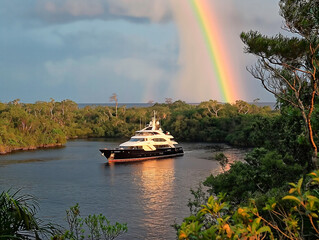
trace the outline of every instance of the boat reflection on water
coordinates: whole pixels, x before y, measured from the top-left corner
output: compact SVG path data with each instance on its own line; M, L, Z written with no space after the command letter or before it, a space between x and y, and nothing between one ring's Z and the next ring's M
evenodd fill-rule
M121 194L113 195L113 201L107 203L109 209L116 205L117 200L126 205L122 207L121 214L117 213L117 217L122 214L129 211L131 217L122 221L128 223L130 235L135 239L163 239L160 234L165 233L166 237L169 231L172 238L174 235L174 229L168 229L170 225L174 224L174 219L171 215L180 208L176 206L177 193L176 184L177 179L176 174L176 165L182 162L182 158L165 158L145 161L125 163L120 164L116 163L103 164L104 168L105 180L112 185L116 185L121 184L122 188ZM119 182L119 175L122 180ZM134 217L131 216L133 213Z
M118 208L117 205L121 201L121 207L114 215L122 221L128 223L130 239L143 239L152 240L175 239L176 235L174 228L170 227L175 223L181 223L182 219L187 216L189 212L189 208L187 207L188 199L191 199L190 189L196 190L201 182L205 180L210 174L216 175L224 171L220 165L214 158L217 153L224 153L229 161L225 166L224 170L229 169L230 164L241 159L245 151L231 148L226 145L220 145L217 151L213 144L201 143L182 143L185 147L185 156L178 158L169 158L135 162L121 163L110 163L104 166L105 183L109 183L108 193L112 200L105 203L105 207L112 213L114 209Z
M172 206L174 195L175 167L175 163L173 158L169 158L167 159L148 161L143 162L141 167L136 174L136 183L139 187L140 194L140 198L143 204L143 209L145 213L143 221L146 226L150 228L155 226L154 225L158 219L162 219L163 222L168 221L172 221L171 217L169 217ZM162 223L158 222L156 227L160 230L163 225Z

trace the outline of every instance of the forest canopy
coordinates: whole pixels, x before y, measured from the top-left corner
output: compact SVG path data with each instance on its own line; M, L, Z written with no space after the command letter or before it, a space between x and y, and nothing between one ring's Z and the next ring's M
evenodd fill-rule
M184 141L191 141L228 142L235 145L244 146L254 145L253 132L261 121L278 116L278 112L272 110L269 106L259 107L254 104L249 104L243 101L237 101L233 104L222 104L212 100L203 102L198 105L191 105L181 101L165 104L155 104L151 107L126 108L126 106L87 106L80 109L75 102L68 100L58 102L53 99L48 102L39 101L33 104L21 103L18 99L8 103L0 103L0 152L7 152L18 149L33 149L39 147L62 145L70 138L97 137L119 138L130 137L136 131L148 124L155 110L164 129L170 131L178 139ZM241 139L248 137L247 142ZM239 130L245 125L243 132Z

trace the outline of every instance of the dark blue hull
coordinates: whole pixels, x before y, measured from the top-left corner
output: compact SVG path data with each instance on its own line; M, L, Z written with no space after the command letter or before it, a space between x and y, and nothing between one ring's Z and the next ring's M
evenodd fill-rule
M157 149L153 151L146 151L139 149L110 149L112 150L104 149L100 149L100 151L108 160L108 162L127 162L142 161L151 159L166 158L174 157L183 155L183 148L181 147L177 147L175 148L165 148Z

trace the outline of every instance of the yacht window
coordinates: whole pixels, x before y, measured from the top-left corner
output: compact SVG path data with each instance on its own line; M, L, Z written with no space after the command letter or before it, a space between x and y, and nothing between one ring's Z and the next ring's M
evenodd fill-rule
M166 140L162 138L154 138L153 141L156 142L166 142Z
M144 138L132 138L131 137L130 142L137 142L142 141L146 141L146 139Z
M137 131L136 136L149 136L153 134L154 133L148 132L138 132Z
M171 146L167 145L154 145L154 147L158 149L161 148L168 148Z
M130 142L136 142L140 140L137 138L132 138L131 137Z
M138 149L142 149L142 146L131 146L126 149L134 150Z

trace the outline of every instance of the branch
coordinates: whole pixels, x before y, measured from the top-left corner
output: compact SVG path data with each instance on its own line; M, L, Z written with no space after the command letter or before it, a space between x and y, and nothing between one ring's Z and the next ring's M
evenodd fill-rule
M274 95L278 98L289 103L293 106L297 108L298 108L298 105L289 99L284 97L280 94L274 90L273 90L266 85L267 79L268 78L268 81L270 78L271 77L266 77L265 75L265 71L262 70L261 67L255 66L255 68L251 67L252 68L247 68L247 71L251 73L253 77L257 78L256 79L260 80L263 86L266 90ZM274 89L278 88L279 87L273 86ZM269 85L269 81L268 82Z
M284 236L287 238L292 239L290 240L294 240L295 239L291 237L286 234L281 230L280 229L279 227L274 225L261 216L260 216L258 212L256 213L252 212L253 214L254 215L262 220L268 225L272 227L274 229L278 231Z
M309 213L308 216L310 220L311 224L318 235L319 233L319 232L317 228L315 226L313 222L313 219L311 215Z
M263 62L265 67L276 75L278 76L276 77L280 77L289 87L290 88L294 91L296 91L295 87L291 85L291 83L280 73L279 73L278 69L274 68L270 65L264 60L261 62Z

